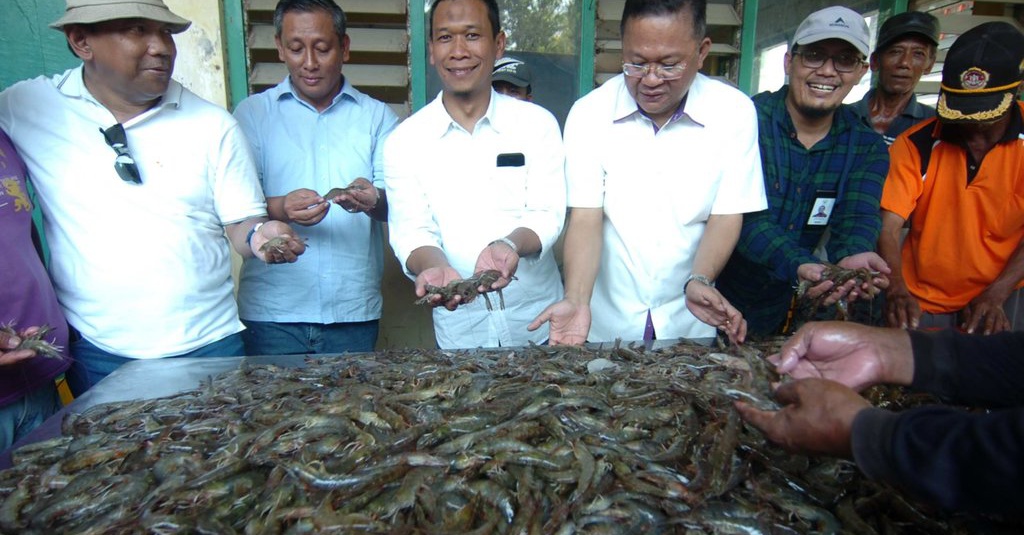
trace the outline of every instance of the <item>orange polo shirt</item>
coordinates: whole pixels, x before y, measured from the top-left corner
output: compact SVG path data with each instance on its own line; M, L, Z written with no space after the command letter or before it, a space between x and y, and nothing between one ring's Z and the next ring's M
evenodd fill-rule
M943 124L935 119L923 122L901 134L890 148L891 163L881 199L881 207L911 221L911 229L902 247L902 273L910 293L917 298L923 311L930 313L947 313L959 311L984 290L1002 271L1024 236L1024 119L1024 103L1018 103L1020 114L1013 117L1002 140L987 153L969 182L968 155L951 127L943 136ZM916 132L916 139L934 143L925 177L921 176L921 154L914 142Z

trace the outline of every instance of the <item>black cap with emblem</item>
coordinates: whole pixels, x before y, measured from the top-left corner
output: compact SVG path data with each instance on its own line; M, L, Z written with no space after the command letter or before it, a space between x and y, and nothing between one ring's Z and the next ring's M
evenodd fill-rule
M948 51L943 68L941 89L936 109L938 114L945 122L980 122L991 121L1002 117L1015 101L1024 73L1024 34L1011 24L1004 22L989 22L980 25L959 36Z

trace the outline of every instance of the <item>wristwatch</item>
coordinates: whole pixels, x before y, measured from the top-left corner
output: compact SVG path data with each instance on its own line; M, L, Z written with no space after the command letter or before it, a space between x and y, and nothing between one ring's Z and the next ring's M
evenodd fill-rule
M265 222L259 222L251 228L246 237L246 244L251 247L251 242L252 238L256 232L258 232Z
M698 274L692 274L685 280L683 291L684 289L684 296L688 285L692 281L697 281L701 283L710 287L715 287L715 282L708 277L704 275Z
M489 243L488 246L493 245L499 243L503 243L507 245L518 255L518 246L510 239L506 237L502 237Z

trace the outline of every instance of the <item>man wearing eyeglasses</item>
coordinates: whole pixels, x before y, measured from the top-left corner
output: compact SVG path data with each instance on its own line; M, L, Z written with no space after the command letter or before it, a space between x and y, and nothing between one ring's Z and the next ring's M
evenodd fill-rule
M738 237L743 213L764 209L765 203L753 105L740 91L698 73L712 44L705 34L706 6L704 0L627 0L621 20L623 72L575 103L566 121L565 134L568 199L571 212L566 232L564 262L566 286L564 299L547 308L531 325L533 329L550 320L551 344L578 344L621 339L636 340L713 337L719 327L734 341L743 341L746 326L740 314L713 286Z
M915 88L923 75L930 72L936 61L940 33L938 19L929 13L909 11L892 16L880 28L876 47L870 57L870 67L877 75L877 85L853 106L858 115L873 129L882 135L887 145L891 145L895 137L915 124L935 116L934 108L917 102Z
M181 356L222 356L244 354L231 276L230 250L271 263L294 261L305 249L286 223L266 220L266 207L246 141L233 118L224 110L204 101L171 79L176 52L172 35L187 30L190 22L172 13L161 0L68 0L65 14L50 26L65 33L70 50L82 60L82 65L50 79L43 77L19 83L0 94L0 124L10 135L26 162L39 197L52 256L51 274L58 297L69 322L81 336L71 347L82 380L75 390L92 385L128 360Z
M783 331L795 288L801 280L813 284L805 295L831 305L842 299L870 298L887 284L888 267L874 251L880 227L879 201L888 165L888 153L882 137L863 124L850 107L841 103L866 72L869 34L863 16L845 7L829 7L811 14L798 26L783 66L790 82L777 91L759 94L753 98L758 113L761 156L769 209L745 216L739 242L720 279L720 290L747 318L751 334L770 335ZM866 268L879 274L857 288L852 280L838 286L822 278L825 266L814 250L823 245L829 261L845 268ZM817 207L823 204L832 206L826 217L816 217Z

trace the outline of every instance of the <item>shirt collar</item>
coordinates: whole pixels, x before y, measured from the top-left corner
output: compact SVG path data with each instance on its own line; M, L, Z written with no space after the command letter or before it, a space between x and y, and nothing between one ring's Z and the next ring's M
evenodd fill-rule
M438 93L437 97L418 113L425 113L430 122L437 129L433 131L438 138L443 137L452 130L466 130L454 120L447 111L442 101L443 91ZM510 99L514 97L501 96L495 91L491 89L488 107L484 115L477 122L475 126L488 125L497 132L501 132L507 121L512 121L513 117L498 115L499 101L503 98Z
M93 103L102 108L107 108L95 98L88 89L84 82L84 64L66 72L56 85L57 90L66 97L82 99ZM136 123L153 114L156 110L168 107L179 108L183 91L183 87L176 81L171 78L167 89L157 105L128 121L128 124Z
M278 101L287 98L295 100L296 102L312 111L319 113L313 106L299 97L291 83L290 75L285 77L283 81L271 89L273 98ZM343 76L341 91L335 96L330 105L323 112L329 111L340 102L346 98L356 104L359 102L356 96L354 87L349 82L347 78Z
M705 122L697 118L712 111L705 108L708 81L704 75L698 73L679 106L668 121L659 130L664 128L676 121L686 118L700 126L704 126ZM624 73L617 76L620 85L616 96L612 118L615 123L633 116L641 116L648 120L639 107L626 86Z
M903 116L913 118L917 122L931 116L927 112L928 108L918 102L915 95L911 94L910 99L901 114ZM864 117L866 123L870 123L870 100L876 92L878 88L872 88L866 93L862 99L851 105L857 109L859 114Z

